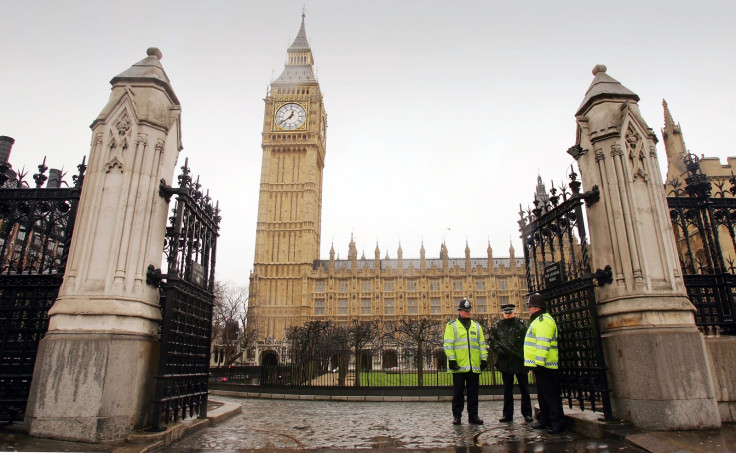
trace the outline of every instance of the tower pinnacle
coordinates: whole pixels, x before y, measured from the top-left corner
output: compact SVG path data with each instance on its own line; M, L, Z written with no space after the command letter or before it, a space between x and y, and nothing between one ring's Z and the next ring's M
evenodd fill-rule
M314 62L312 52L307 37L305 27L305 14L303 11L301 25L299 31L295 39L287 51L287 61L283 72L272 84L285 84L289 85L296 84L316 84L317 81L313 71L313 66Z

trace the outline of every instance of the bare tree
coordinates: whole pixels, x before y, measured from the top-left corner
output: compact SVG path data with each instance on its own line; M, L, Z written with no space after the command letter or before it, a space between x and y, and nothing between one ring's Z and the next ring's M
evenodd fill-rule
M331 325L331 321L310 321L301 326L292 326L285 332L285 337L289 342L291 346L291 358L296 374L296 380L295 384L300 384L316 377L325 366L320 353L324 348L326 333L329 329Z
M441 330L443 325L442 321L425 318L419 319L411 318L409 319L400 319L396 327L396 331L398 334L398 341L402 343L406 348L412 347L416 348L417 383L419 387L423 386L423 373L425 352L431 354L431 349L435 346L442 345L442 334Z
M329 346L326 350L331 351L331 355L330 359L334 359L338 375L338 386L346 386L346 380L351 354L352 341L351 341L350 326L342 324L332 324L326 332L326 336Z
M367 345L376 343L379 336L379 329L377 321L367 321L353 320L348 328L348 337L355 357L356 365L356 370L354 384L357 387L361 385L360 378L360 374L362 363L364 349Z
M214 290L215 298L213 303L212 326L212 344L218 347L223 357L221 361L224 367L230 365L242 355L244 343L248 293L246 287L216 281Z

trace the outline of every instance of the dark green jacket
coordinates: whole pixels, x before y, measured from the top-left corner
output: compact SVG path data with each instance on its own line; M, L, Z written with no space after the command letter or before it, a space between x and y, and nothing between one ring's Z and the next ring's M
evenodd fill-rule
M502 319L496 322L491 331L489 338L489 342L495 353L497 358L495 365L496 369L504 373L512 373L516 374L529 372L524 365L524 341L528 326L522 319L516 317L509 319Z

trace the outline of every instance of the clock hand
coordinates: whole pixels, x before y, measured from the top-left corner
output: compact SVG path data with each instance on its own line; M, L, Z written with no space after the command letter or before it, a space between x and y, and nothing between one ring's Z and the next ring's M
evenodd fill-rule
M290 119L294 116L294 111L291 111L290 115L287 117L278 122L277 124L281 125Z

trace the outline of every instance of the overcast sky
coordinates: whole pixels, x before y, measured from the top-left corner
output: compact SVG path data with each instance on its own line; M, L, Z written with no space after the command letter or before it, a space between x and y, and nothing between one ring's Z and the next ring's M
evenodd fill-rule
M400 242L405 258L417 258L422 240L429 258L437 258L444 240L452 257L463 257L466 240L474 257L484 257L489 241L496 257L507 257L510 243L522 257L517 221L519 205L529 206L538 173L546 184L562 182L574 161L565 152L575 141L575 113L593 78L592 67L607 64L608 74L639 95L641 114L660 138L663 121L662 99L666 99L691 152L722 158L734 154L730 132L736 123L736 2L703 0L696 2L650 1L451 1L377 0L365 1L292 0L22 1L0 0L0 134L16 138L10 163L33 171L46 154L48 166L73 169L90 150L90 125L108 101L111 79L145 57L147 47L159 47L163 66L182 105L183 148L178 166L188 157L192 169L222 208L221 236L218 243L217 278L246 286L253 261L261 156L264 99L270 81L283 71L287 50L300 28L302 9L306 4L306 29L328 115L327 155L324 172L321 258L326 260L332 243L340 258L346 259L351 233L360 253L371 259L378 242L382 256L395 257ZM662 142L657 147L663 169L665 156Z

